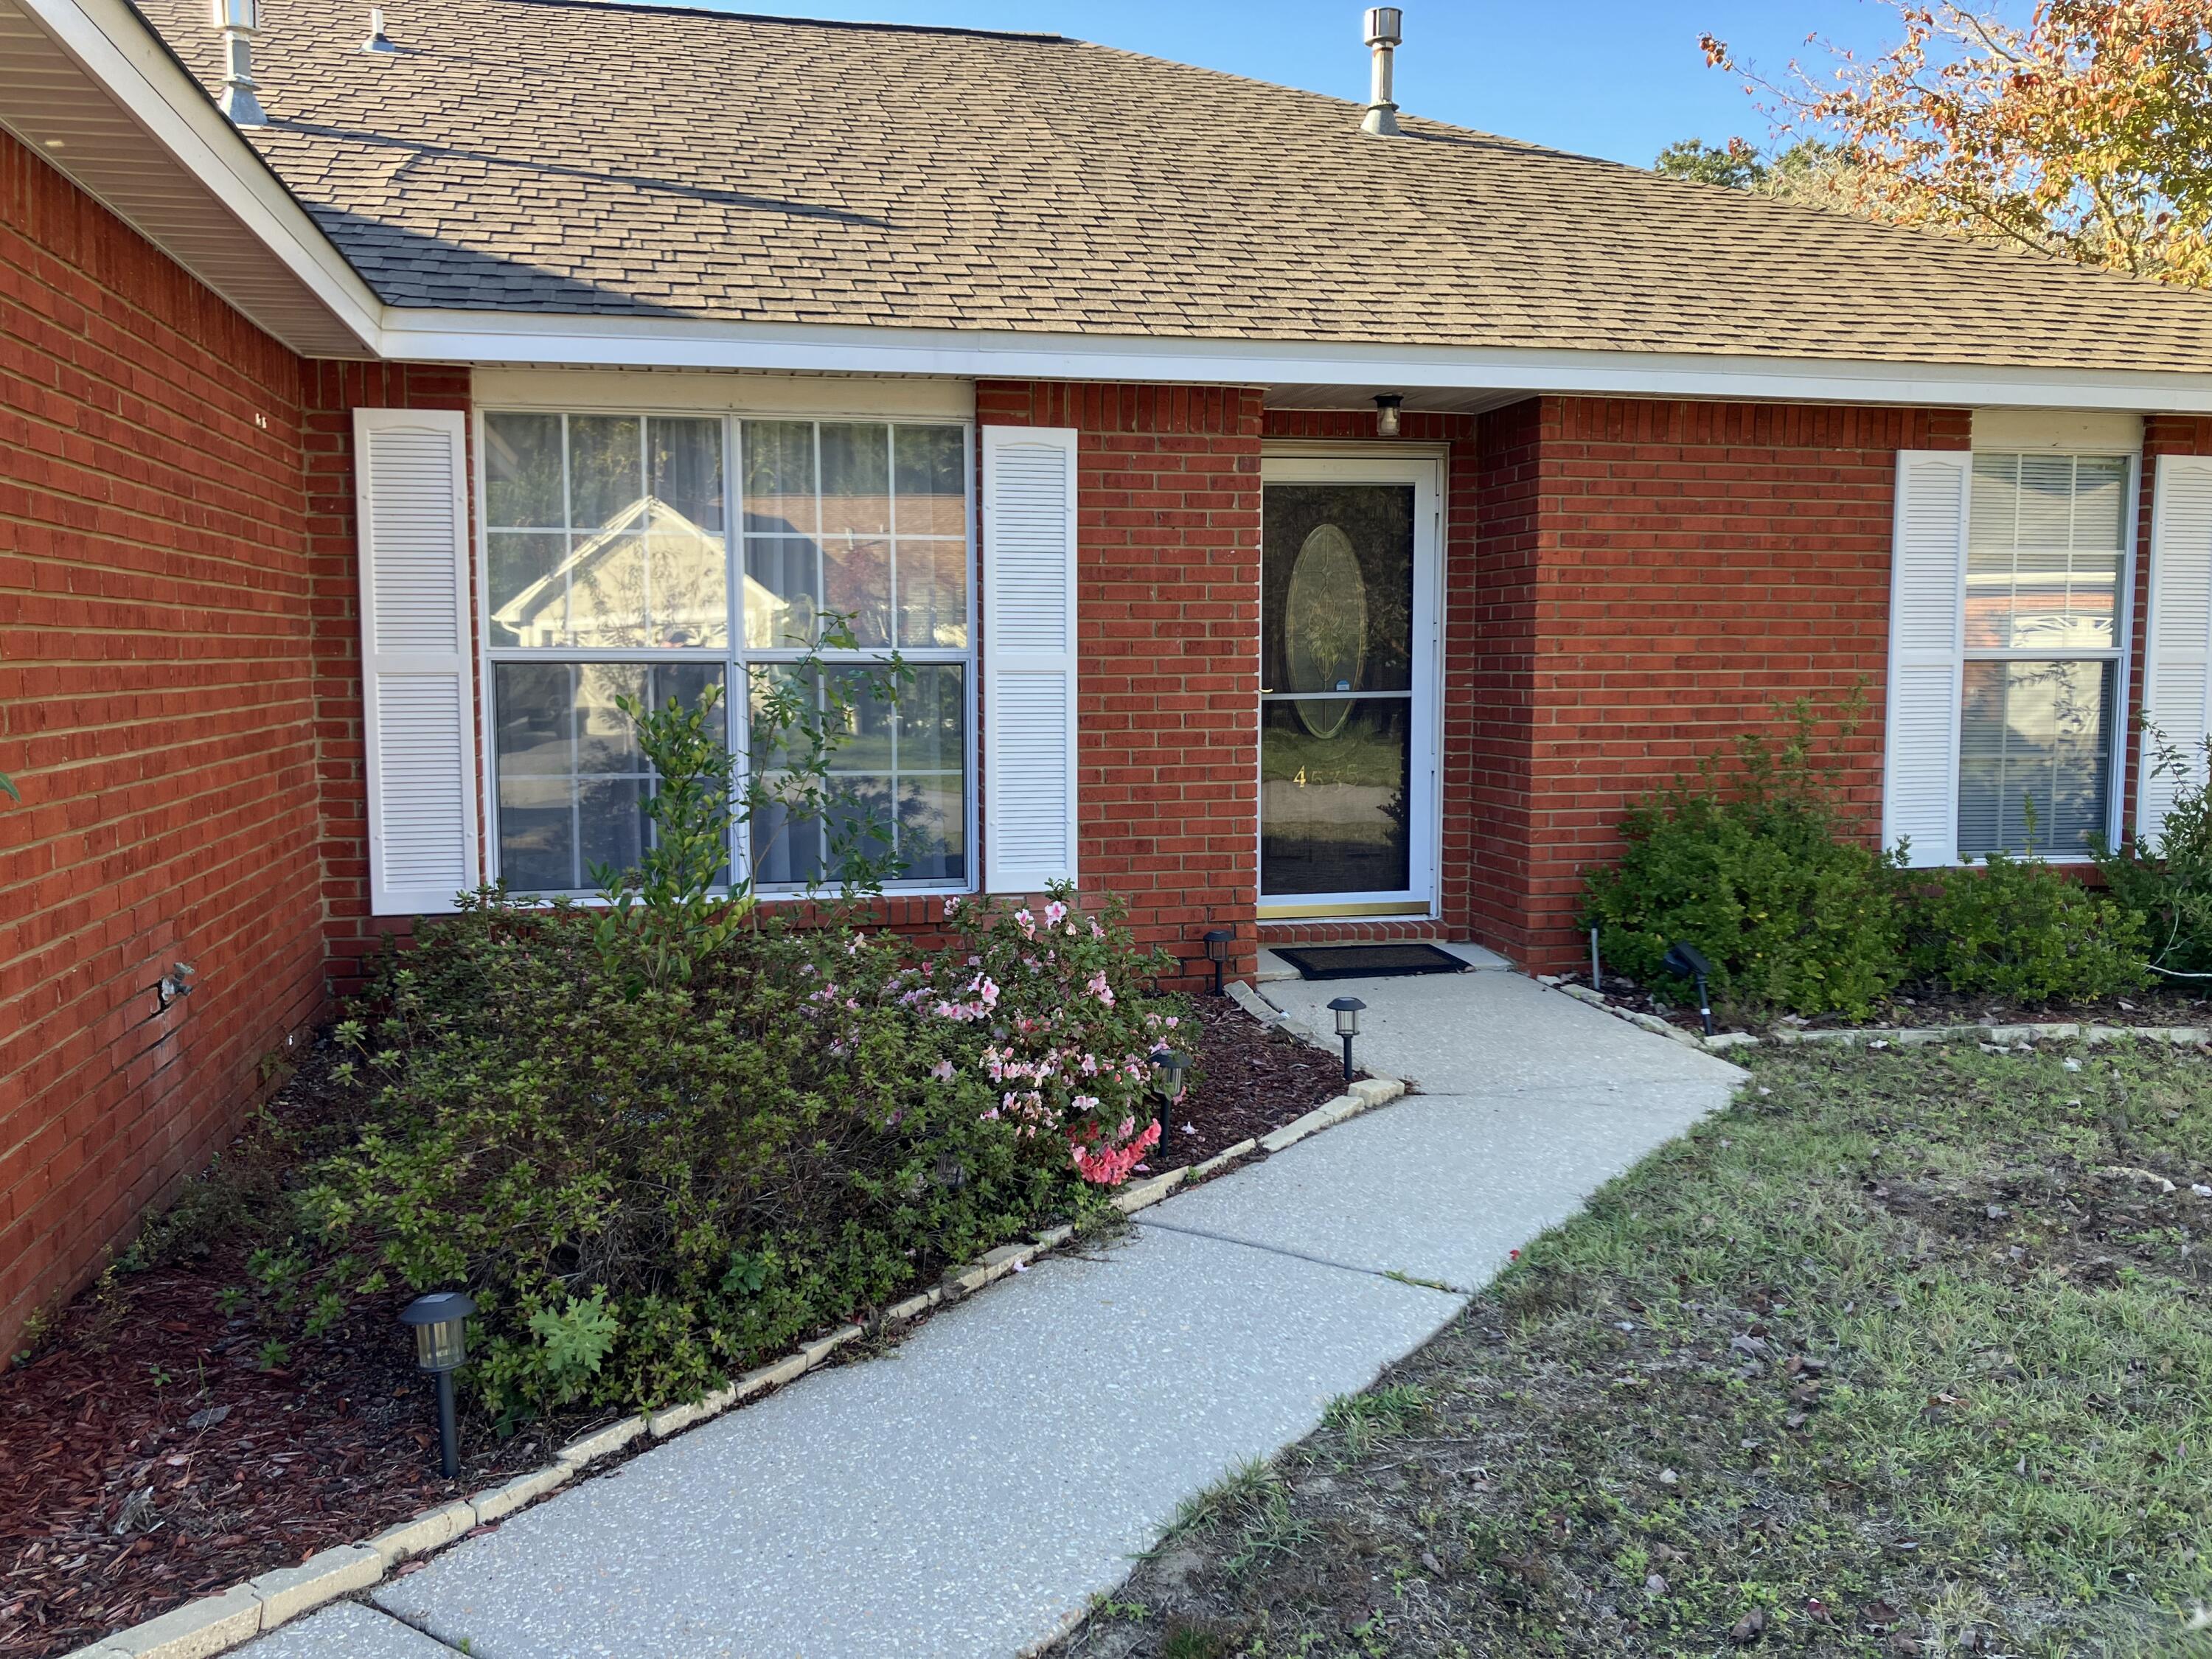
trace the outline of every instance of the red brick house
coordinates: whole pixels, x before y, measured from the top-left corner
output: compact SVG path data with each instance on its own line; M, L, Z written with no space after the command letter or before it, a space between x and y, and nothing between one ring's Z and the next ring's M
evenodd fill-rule
M1217 926L1239 942L1387 933L1474 939L1539 968L1571 958L1579 869L1607 853L1620 809L1788 697L1866 686L1874 717L1854 747L1868 829L1936 864L2023 845L2025 800L2057 856L2157 814L2131 725L2145 708L2184 740L2204 732L2212 648L2212 299L1807 210L1053 37L781 21L565 0L447 0L438 7L279 0L233 58L197 0L0 0L0 755L23 799L0 808L0 1337L92 1270L147 1205L213 1152L375 939L482 880L567 892L637 847L644 777L611 702L623 688L684 690L795 655L823 609L916 665L916 691L846 750L851 787L892 811L908 862L893 920L927 927L948 896L1073 879L1127 894L1143 933L1188 958ZM763 854L772 889L819 865L803 832Z

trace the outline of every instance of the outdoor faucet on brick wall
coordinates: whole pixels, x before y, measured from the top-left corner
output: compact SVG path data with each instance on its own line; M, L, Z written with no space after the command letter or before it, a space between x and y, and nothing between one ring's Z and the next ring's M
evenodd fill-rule
M170 970L159 982L157 992L159 1008L166 1011L178 1000L191 994L197 969L189 963L179 962L173 963Z

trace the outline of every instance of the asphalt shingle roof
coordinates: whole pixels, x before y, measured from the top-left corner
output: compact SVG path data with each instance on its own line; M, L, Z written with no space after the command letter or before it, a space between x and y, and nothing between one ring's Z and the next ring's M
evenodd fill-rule
M270 125L247 136L376 290L392 305L1143 336L1672 352L2095 369L2212 370L2212 297L1705 185L1410 117L1395 141L1360 134L1358 105L1061 38L806 21L566 0L398 0L386 9L397 56L365 55L366 0L268 0L254 61ZM220 87L219 46L202 0L139 0L143 12L206 87Z

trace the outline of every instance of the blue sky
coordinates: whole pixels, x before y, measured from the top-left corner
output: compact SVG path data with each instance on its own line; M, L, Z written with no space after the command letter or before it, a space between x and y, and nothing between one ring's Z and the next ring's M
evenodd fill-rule
M1644 166L1676 137L1766 137L1765 123L1735 78L1705 66L1697 40L1708 29L1778 75L1794 56L1826 61L1805 40L1813 32L1865 53L1885 46L1897 33L1893 12L1876 0L1415 0L1407 4L1396 95L1402 108L1437 118ZM808 0L791 4L734 0L725 9L827 17L1050 31L1364 101L1367 72L1358 0Z

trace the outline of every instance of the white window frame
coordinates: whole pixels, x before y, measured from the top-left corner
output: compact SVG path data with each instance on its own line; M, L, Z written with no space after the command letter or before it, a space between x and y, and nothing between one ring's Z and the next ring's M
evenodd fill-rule
M2109 651L2039 647L1979 647L1962 645L1960 665L1978 661L2109 661L2114 664L2114 690L2108 753L2109 782L2105 838L2109 846L2119 845L2126 797L2135 637L2137 545L2140 531L2142 466L2139 447L2102 443L2071 432L2061 441L2045 444L1997 442L1974 448L1967 462L1960 616L1966 617L1966 591L1972 560L1972 495L1976 463L1984 455L2118 459L2127 460L2121 559L2115 599L2114 647ZM2037 862L2078 866L2094 864L2094 855L2085 852L2035 854ZM1984 865L1987 856L1960 851L1960 866ZM1954 754L1954 796L1963 769L1963 754ZM1963 746L1964 692L1962 675L1957 730Z
M743 608L745 556L740 444L743 422L750 421L961 428L962 432L967 645L964 648L867 647L825 659L825 663L879 661L895 650L909 665L953 664L963 666L963 880L950 884L928 880L886 883L885 897L963 897L978 892L981 855L978 763L980 678L975 423L973 418L946 415L853 413L820 408L792 410L611 404L584 398L550 403L533 398L477 403L471 412L476 651L476 716L479 724L485 880L499 879L501 859L495 665L517 662L545 665L599 662L647 665L688 663L722 666L732 741L740 769L750 765L749 697L738 698L749 664L798 660L804 649L752 650L744 643ZM724 647L622 648L495 647L491 641L487 416L510 414L713 420L721 422L726 560L729 561L727 643ZM803 884L759 888L756 896L769 903L804 899ZM749 825L736 825L732 869L750 869ZM595 890L532 890L529 896L599 902ZM564 441L563 510L567 512L568 462Z

